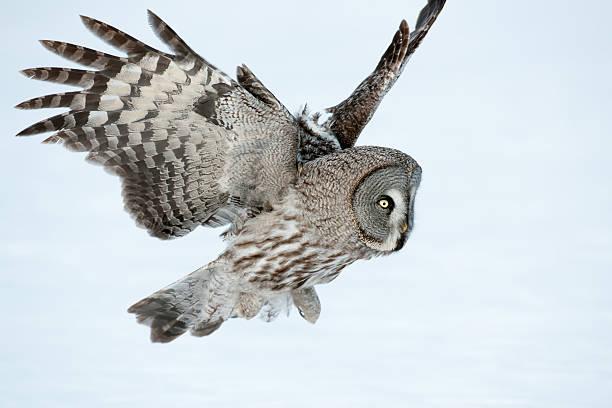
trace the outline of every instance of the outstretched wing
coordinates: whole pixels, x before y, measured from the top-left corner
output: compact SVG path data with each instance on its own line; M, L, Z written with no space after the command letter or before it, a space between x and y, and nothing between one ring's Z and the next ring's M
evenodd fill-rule
M389 46L375 69L355 90L347 99L327 110L333 115L323 124L337 138L342 148L353 146L362 130L371 118L382 99L401 74L410 57L422 41L445 4L445 0L430 0L420 13L416 24L416 28L411 34L406 20L402 21Z
M102 39L127 54L127 58L111 55L76 45L54 41L41 41L46 48L70 60L98 70L85 70L65 68L35 68L22 71L27 77L83 87L82 90L39 97L20 103L16 108L27 109L67 107L70 111L39 122L21 131L18 136L55 131L45 142L62 144L72 150L89 152L87 160L100 164L121 177L126 210L154 236L165 239L185 235L199 225L219 226L229 222L238 223L247 217L271 206L281 189L295 179L298 136L295 120L278 101L265 100L263 91L251 93L198 55L163 21L149 10L149 21L159 37L175 54L161 52L109 25L87 17L82 17L84 24ZM238 72L240 78L251 72L244 66Z

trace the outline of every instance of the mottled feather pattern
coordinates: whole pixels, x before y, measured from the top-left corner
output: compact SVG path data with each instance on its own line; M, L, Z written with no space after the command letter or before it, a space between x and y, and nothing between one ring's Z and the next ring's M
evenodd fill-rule
M241 66L237 67L237 79L240 85L253 95L266 104L277 109L285 110L284 106L263 84L247 66L244 64Z
M253 137L260 140L261 148L248 157L240 153L240 164L232 163L232 168L244 174L260 173L255 168L266 165L275 171L264 171L263 178L285 180L291 159L268 151L297 144L297 129L291 123L291 117L280 103L272 107L242 89L230 78L197 55L164 23L152 13L148 15L156 33L178 55L172 55L156 50L108 24L83 16L82 21L95 34L111 45L126 53L127 59L60 41L41 41L44 46L59 55L78 63L99 69L95 71L57 68L35 68L22 71L25 75L37 79L80 86L83 90L33 98L16 106L22 109L65 107L71 110L36 123L20 132L19 136L58 131L44 141L48 143L62 143L71 150L89 152L87 160L102 165L122 178L126 208L152 235L162 238L182 236L202 224L216 226L235 221L237 217L248 216L250 207L258 208L277 192L273 189L260 197L243 197L242 203L248 210L238 209L224 201L229 195L245 196L244 183L219 185L229 155L235 157ZM264 140L282 131L287 134L287 143ZM268 164L260 160L260 156L269 157Z
M418 165L403 153L379 147L360 147L342 151L302 164L298 181L271 210L246 220L239 232L228 241L228 247L218 260L135 304L128 310L136 314L139 321L151 326L151 337L153 341L167 342L190 329L193 335L208 334L220 327L222 322L232 317L251 318L257 314L266 321L272 320L290 305L286 301L291 298L305 320L315 322L320 313L320 303L313 286L332 281L347 266L357 260L388 254L364 246L357 232L358 228L346 215L351 212L351 194L356 184L373 168L401 165L411 172L418 170ZM196 274L207 283L204 287L197 286L193 281ZM344 183L321 182L338 178L352 182Z
M216 269L216 262L200 268L186 277L158 291L154 294L130 307L128 311L137 314L137 321L151 327L151 341L166 343L174 339L193 327L201 315L203 307L203 297L208 293L208 283L210 276Z
M165 239L183 236L201 225L216 227L230 224L223 236L228 247L216 260L134 304L128 311L136 315L137 321L150 327L153 342L169 342L188 331L195 336L207 336L232 317L272 320L295 305L302 317L313 324L321 313L321 303L313 286L334 280L345 267L356 261L389 254L400 249L412 230L415 196L422 170L410 156L393 149L378 147L352 147L361 131L444 5L444 0L429 0L412 34L403 20L374 72L361 83L349 98L332 108L311 114L306 107L294 117L245 64L238 67L236 82L195 53L165 22L149 11L149 23L156 34L174 53L164 53L97 19L81 16L86 28L127 56L121 57L61 41L40 41L47 49L92 70L51 67L29 68L21 72L29 78L76 86L82 89L32 98L15 106L20 109L67 108L65 112L31 125L17 135L22 136L53 132L43 142L62 144L70 150L87 153L86 159L120 177L126 210L153 236Z

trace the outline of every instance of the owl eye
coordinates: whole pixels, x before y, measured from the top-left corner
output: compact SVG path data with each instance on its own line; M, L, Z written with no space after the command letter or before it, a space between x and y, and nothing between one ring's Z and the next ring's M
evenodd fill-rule
M378 201L378 205L383 209L389 211L393 210L394 204L394 203L391 197L386 196L382 196Z

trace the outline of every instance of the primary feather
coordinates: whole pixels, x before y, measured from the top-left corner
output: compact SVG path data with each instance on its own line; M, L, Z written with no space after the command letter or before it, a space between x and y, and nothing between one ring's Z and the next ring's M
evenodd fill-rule
M35 68L22 71L27 77L80 86L83 90L33 98L16 106L22 109L68 107L70 111L36 123L20 132L19 137L57 130L46 142L59 142L72 150L89 152L88 160L100 164L121 177L126 210L155 237L170 238L184 235L200 225L218 226L231 222L236 223L269 204L270 198L295 177L298 131L293 118L245 66L240 72L254 95L192 51L174 31L153 13L149 12L150 22L156 33L176 54L172 55L157 50L109 25L88 17L82 17L84 24L103 40L127 54L125 58L58 41L41 41L48 49L72 61L99 69L95 71L55 68ZM257 183L256 192L250 186Z

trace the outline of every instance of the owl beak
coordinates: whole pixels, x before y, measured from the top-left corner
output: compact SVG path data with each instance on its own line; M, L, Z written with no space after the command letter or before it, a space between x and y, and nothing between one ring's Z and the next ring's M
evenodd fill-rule
M411 221L409 217L407 217L407 218L402 224L400 228L401 234L396 244L395 251L400 250L404 245L410 233L410 232L412 225Z
M406 218L401 225L400 229L401 233L400 237L397 243L395 250L398 250L402 248L410 235L413 225L413 221L412 214L410 211L406 216Z

